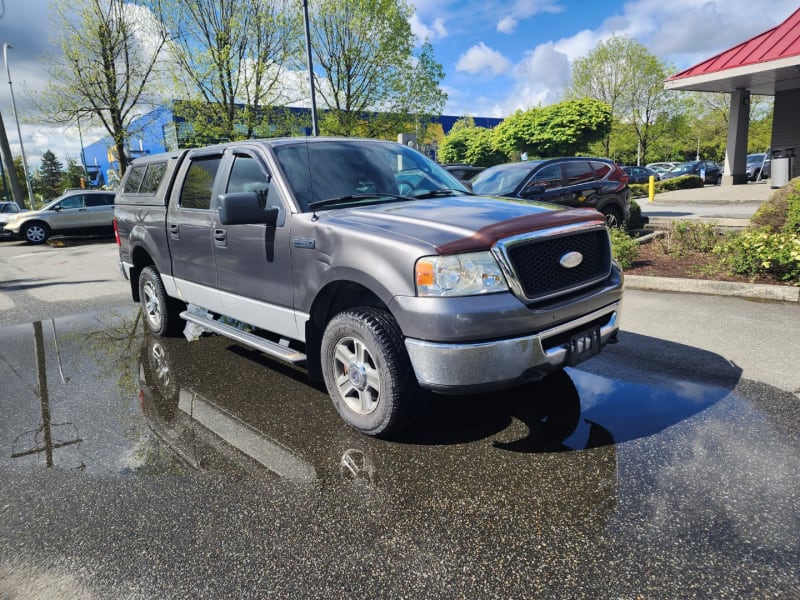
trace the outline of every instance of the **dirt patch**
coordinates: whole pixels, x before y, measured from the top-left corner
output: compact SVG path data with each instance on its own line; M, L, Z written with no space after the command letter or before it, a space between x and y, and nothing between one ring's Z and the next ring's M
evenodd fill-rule
M722 268L716 255L698 252L688 252L678 256L667 254L657 240L640 244L638 256L631 266L625 270L625 274L679 278L702 279L720 281L781 285L791 285L774 277L763 276L753 277L732 274Z

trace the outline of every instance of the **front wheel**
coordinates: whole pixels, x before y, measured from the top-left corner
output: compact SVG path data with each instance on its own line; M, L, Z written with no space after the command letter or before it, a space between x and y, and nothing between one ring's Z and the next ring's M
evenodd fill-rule
M399 429L405 420L416 386L409 360L404 347L402 334L393 318L387 311L372 307L361 307L339 313L328 324L323 335L321 350L322 371L327 389L340 416L353 428L368 435L386 435Z
M33 222L24 226L22 233L25 241L31 244L42 244L49 238L50 230L48 226L43 223Z
M142 312L145 322L152 333L159 336L165 336L176 335L181 329L184 322L179 316L183 308L183 304L167 295L164 289L163 283L157 271L152 267L145 267L139 275L139 295Z

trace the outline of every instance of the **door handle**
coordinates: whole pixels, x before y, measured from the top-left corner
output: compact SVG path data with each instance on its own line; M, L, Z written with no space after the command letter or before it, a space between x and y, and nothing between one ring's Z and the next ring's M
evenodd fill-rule
M169 233L171 238L174 239L178 239L180 238L179 231L179 225L177 224L170 224L169 227Z
M223 248L227 246L227 234L226 230L222 229L214 229L214 242L215 246Z

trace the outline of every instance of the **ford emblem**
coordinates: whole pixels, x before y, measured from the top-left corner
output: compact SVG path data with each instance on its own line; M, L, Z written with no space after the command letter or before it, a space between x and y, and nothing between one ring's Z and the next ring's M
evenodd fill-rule
M561 257L559 261L560 265L564 267L569 269L574 268L581 264L583 260L583 256L580 252L572 251L565 254Z

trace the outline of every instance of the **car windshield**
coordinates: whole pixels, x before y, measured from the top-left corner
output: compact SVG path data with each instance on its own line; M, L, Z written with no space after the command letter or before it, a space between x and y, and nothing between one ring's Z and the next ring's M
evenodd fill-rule
M747 163L750 164L758 164L762 163L764 159L764 155L762 154L758 154L754 155L748 155L747 158Z
M698 163L692 162L684 163L676 166L669 170L670 173L682 173L687 172L692 170L692 168Z
M394 202L410 199L435 197L441 195L470 193L459 181L441 167L414 149L396 143L359 140L322 140L311 142L275 146L275 155L291 186L300 208L304 211L338 204Z
M509 194L515 190L519 185L541 161L526 161L528 162L512 163L495 166L487 169L482 172L472 180L472 188L474 193L486 195L498 195Z

